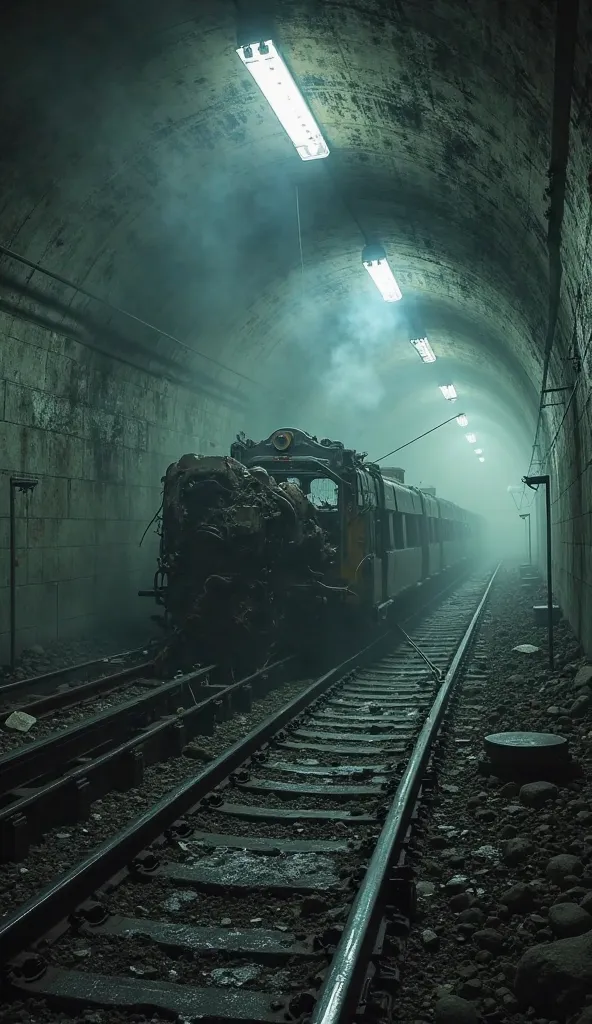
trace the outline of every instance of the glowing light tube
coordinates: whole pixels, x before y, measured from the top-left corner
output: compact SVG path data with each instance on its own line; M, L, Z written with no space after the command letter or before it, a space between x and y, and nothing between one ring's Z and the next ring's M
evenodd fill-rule
M472 444L475 444L477 440L476 435L473 433L469 433L465 435L468 442Z
M427 338L421 338L423 339L412 340L411 343L418 353L424 363L432 363L436 361L436 357Z
M439 386L439 388L446 400L453 401L457 400L458 396L455 387L451 384Z
M363 249L362 260L365 267L385 301L390 302L402 300L402 294L387 260L385 251L381 245L368 245Z
M311 112L282 58L271 40L249 44L237 49L237 53L270 105L303 161L325 158L329 155L329 149Z
M464 427L468 426L468 418L466 415L462 414L456 418L456 421L459 426Z

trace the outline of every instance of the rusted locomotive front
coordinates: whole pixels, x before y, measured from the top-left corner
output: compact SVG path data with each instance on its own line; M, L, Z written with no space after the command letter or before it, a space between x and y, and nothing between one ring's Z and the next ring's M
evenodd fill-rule
M202 457L187 454L168 468L164 481L159 570L161 600L174 629L163 657L177 668L212 662L241 673L259 667L275 654L295 647L295 640L310 633L321 602L319 585L332 563L336 552L319 523L315 508L294 481L276 481L263 465L246 466L233 457Z

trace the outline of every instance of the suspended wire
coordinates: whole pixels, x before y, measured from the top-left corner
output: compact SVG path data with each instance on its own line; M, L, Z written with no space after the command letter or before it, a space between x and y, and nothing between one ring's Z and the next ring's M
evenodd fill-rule
M0 243L0 253L68 287L114 312L171 341L186 351L251 384L262 387L260 382L227 365L182 341L175 336L159 328L126 310L111 303L109 301L64 277L36 263L29 260Z
M301 226L299 196L299 189L297 184L295 188L296 200L296 209L298 233L299 251L300 256L301 274L302 291L304 295L304 271L303 250Z
M429 429L423 433L414 438L395 449L378 458L371 461L375 464L407 447L443 426L457 419L459 415L465 415L463 414L458 414Z

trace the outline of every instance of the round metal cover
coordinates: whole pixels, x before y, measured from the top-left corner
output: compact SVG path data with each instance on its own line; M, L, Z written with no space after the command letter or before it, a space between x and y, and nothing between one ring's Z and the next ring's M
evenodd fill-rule
M565 747L568 739L558 734L518 731L492 734L484 738L487 747L504 748L536 748Z
M485 737L484 742L487 753L496 769L524 771L546 769L548 773L552 767L568 759L568 742L566 738L558 734L521 731L492 734Z

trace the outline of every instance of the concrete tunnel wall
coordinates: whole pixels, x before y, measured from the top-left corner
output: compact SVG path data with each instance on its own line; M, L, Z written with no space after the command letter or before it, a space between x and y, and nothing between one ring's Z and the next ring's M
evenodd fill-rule
M264 374L268 357L298 345L299 260L292 213L270 243L261 234L228 236L235 286L231 302L211 296L221 268L216 222L199 252L189 219L198 194L207 201L211 181L221 178L236 221L267 215L260 195L282 194L284 178L301 186L307 281L325 320L312 319L307 328L319 348L330 344L324 327L339 301L368 288L359 264L360 236L342 197L400 258L399 282L454 369L466 362L472 333L476 368L504 417L519 408L533 437L544 356L549 290L546 184L551 152L555 3L530 2L465 4L448 0L394 5L368 0L363 12L306 2L276 4L284 48L321 124L330 137L340 194L334 195L321 168L295 168L293 151L234 57L235 11L231 3L151 5L90 15L65 3L62 22L31 1L19 5L2 47L2 91L11 98L1 116L5 146L0 161L0 242L187 341L186 349L7 258L0 257L0 662L8 647L8 477L15 472L36 475L41 483L30 497L18 495L18 646L101 632L142 629L152 609L135 597L137 589L150 583L155 566L155 537L137 543L160 501L160 480L169 462L187 450L222 451L270 397L249 382L191 353L196 347L248 378ZM546 386L569 387L559 405L544 411L539 441L552 479L556 591L559 601L588 651L592 651L592 497L590 421L590 254L592 147L590 50L592 5L581 0L575 60L561 253L564 279ZM457 330L437 330L452 318L473 325L459 344ZM158 183L171 165L176 179L164 197ZM265 245L266 259L259 265L252 254ZM255 144L264 125L265 153ZM277 366L267 383L278 385Z
M158 373L142 372L98 353L54 331L5 317L0 326L0 408L2 412L2 488L0 512L0 661L7 660L9 645L9 474L31 474L40 481L33 494L17 494L17 638L19 646L110 632L123 643L135 637L142 643L153 605L137 598L138 589L149 587L156 568L157 539L152 529L139 547L140 538L161 503L161 478L169 464L185 451L211 451L218 438L228 433L228 412L200 395L162 379Z

